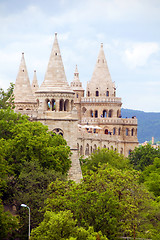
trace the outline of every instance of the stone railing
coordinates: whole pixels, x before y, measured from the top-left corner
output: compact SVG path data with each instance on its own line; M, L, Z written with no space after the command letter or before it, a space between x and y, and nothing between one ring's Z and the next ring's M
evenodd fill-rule
M84 118L81 120L81 124L94 124L92 123L99 124L118 124L133 125L137 125L137 119L135 118L124 118L126 119L122 118Z
M96 97L98 98L94 97L82 97L81 99L81 103L121 103L121 98L115 97L106 97L108 98L104 97Z

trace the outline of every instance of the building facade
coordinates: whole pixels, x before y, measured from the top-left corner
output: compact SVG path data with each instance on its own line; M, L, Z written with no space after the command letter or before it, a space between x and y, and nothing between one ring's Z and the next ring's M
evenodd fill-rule
M87 156L99 148L104 148L113 149L126 156L138 145L137 134L137 120L135 117L123 119L121 116L121 109L122 103L120 98L116 96L116 90L114 82L112 82L108 68L103 48L103 44L101 44L100 50L93 74L91 80L87 83L86 95L80 80L77 65L74 74L74 78L70 85L68 84L65 73L57 37L56 33L44 80L40 87L39 87L36 75L36 71L34 71L34 77L31 85L28 75L23 52L14 90L15 102L15 112L20 112L28 115L31 121L39 121L48 126L49 130L61 135L65 138L72 151L72 166L69 173L69 178L79 182L82 176L79 160L80 155Z

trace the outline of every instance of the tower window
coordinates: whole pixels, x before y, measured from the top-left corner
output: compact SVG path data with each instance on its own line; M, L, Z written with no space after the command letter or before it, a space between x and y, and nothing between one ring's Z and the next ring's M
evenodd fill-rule
M96 91L96 96L99 96L99 91Z
M109 91L106 91L106 96L109 96Z
M57 53L54 54L57 55Z
M98 112L99 111L95 110L95 118L98 118Z
M90 92L88 90L88 98L90 96Z
M77 97L78 99L78 95L77 93Z

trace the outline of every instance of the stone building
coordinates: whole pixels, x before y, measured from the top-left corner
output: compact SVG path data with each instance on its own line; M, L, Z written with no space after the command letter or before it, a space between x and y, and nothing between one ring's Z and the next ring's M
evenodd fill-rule
M114 82L111 79L103 49L103 44L101 44L100 50L93 74L90 82L87 83L86 96L84 94L84 90L80 81L77 66L76 67L73 80L70 85L68 84L65 73L57 38L57 34L55 34L55 38L43 83L39 87L36 75L36 71L34 71L34 75L32 85L30 83L23 53L14 89L15 103L15 111L29 116L31 121L39 121L48 126L49 130L61 135L65 138L72 151L72 166L69 173L69 177L75 181L79 182L82 176L79 160L80 155L87 156L99 148L103 148L114 149L126 156L138 145L137 134L137 121L136 117L123 119L121 116L121 98L116 97L116 90Z

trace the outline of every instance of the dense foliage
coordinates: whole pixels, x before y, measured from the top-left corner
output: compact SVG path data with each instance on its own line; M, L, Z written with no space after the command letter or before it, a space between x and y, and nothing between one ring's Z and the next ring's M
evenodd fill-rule
M25 209L20 208L20 204L23 203L27 204L32 209L32 227L35 227L42 219L43 214L38 210L44 205L44 201L47 197L47 187L50 182L54 181L57 177L61 179L65 178L71 165L70 156L70 148L66 145L66 141L61 137L63 136L54 135L48 131L47 127L38 122L30 122L26 116L22 116L13 112L10 108L5 110L0 110L0 166L2 170L0 173L0 183L1 197L5 206L10 209L15 206L19 215L21 216L20 221L19 229L16 230L15 237L20 236L20 239L25 239L28 217ZM6 228L6 234L8 232ZM23 232L25 233L23 237Z
M134 168L134 169L143 171L145 168L146 167L152 164L153 164L154 160L156 157L160 158L160 148L158 149L153 148L151 145L147 144L147 145L135 148L134 151L132 151L129 157L130 162Z

